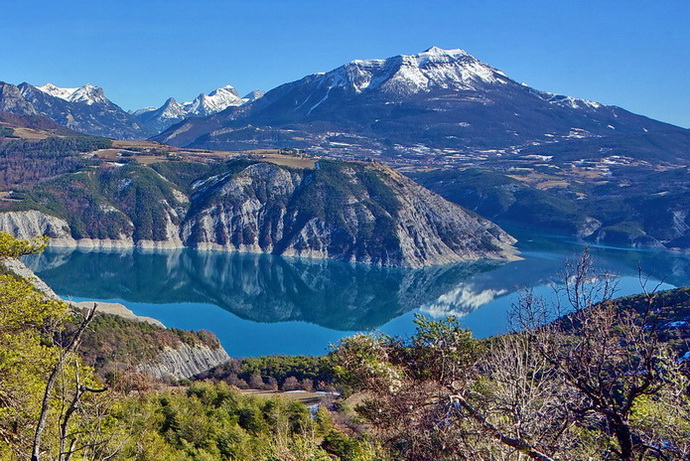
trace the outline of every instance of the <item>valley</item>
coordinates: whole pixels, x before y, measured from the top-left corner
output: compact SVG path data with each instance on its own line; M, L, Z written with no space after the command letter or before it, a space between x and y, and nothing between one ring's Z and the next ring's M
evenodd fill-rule
M168 41L146 49L144 60L110 69L125 81L131 71L143 79L154 75L161 106L122 108L92 84L62 86L0 82L0 459L9 461L91 459L151 461L184 460L328 461L589 459L657 461L689 459L690 217L690 130L612 105L535 89L460 49L431 48L381 59L327 60L329 71L306 74L300 59L270 62L270 73L291 76L291 81L243 96L219 74L203 80L208 94L166 83L208 74L243 55L223 39L222 52L200 39L222 37L261 17L259 5L249 19L236 17L209 33L205 26L226 15L227 5L204 12L203 21L179 23L158 9L154 14L176 24L173 52L152 68ZM169 26L147 25L131 31L137 39L169 34ZM279 28L286 43L298 37L283 23L251 36L257 43ZM146 89L134 85L117 95L143 101ZM187 29L194 29L194 39L184 44ZM99 74L81 69L80 79ZM317 22L299 31L305 38Z

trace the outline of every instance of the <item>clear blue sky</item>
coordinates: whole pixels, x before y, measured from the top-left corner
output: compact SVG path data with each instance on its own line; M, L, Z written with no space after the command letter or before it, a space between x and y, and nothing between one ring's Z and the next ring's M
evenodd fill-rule
M354 59L379 58L419 52L431 46L464 49L517 80L537 88L612 104L659 119L690 128L690 1L580 0L509 1L473 0L432 1L288 0L275 1L89 0L0 0L0 81L40 84L50 81L60 86L79 86L87 82L102 86L110 99L127 109L160 104L170 95L181 101L230 83L244 94L255 88L265 90L319 71L327 71Z

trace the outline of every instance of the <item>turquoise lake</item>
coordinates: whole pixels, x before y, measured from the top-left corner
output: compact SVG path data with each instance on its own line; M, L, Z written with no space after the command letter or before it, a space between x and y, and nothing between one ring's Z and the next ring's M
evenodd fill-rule
M169 327L210 330L215 333L231 356L240 357L276 354L323 354L340 339L358 332L377 332L405 336L414 334L414 313L420 313L433 317L456 315L478 338L508 331L507 313L516 301L518 287L530 287L547 298L553 298L553 284L557 283L566 258L573 259L583 248L576 243L556 238L522 236L519 244L522 260L504 264L482 262L418 269L385 268L323 260L294 259L265 255L186 250L160 251L85 252L80 250L50 249L40 256L27 258L27 264L62 297L77 301L90 300L122 303L137 314L157 318ZM593 247L591 251L598 266L619 276L618 296L641 292L638 267L651 277L648 287L652 288L661 280L663 289L690 284L690 257L665 251Z

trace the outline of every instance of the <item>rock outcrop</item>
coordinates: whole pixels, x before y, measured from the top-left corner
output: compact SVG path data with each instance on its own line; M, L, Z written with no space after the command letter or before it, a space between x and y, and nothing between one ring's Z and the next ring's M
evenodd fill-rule
M70 227L65 220L44 213L36 210L30 210L26 211L16 211L0 213L0 231L11 234L20 239L29 239L41 235L45 235L50 237L53 244L59 246L64 243L72 243L76 244L70 233Z
M61 298L41 279L34 274L34 272L21 261L13 258L9 258L2 261L2 266L7 270L27 280L41 293L48 298L56 300L61 300Z
M97 337L90 338L89 335L103 335L108 336L114 334L105 331L99 318L94 319L95 327L87 333L84 343L79 352L88 361L93 361L98 364L97 369L101 370L105 367L127 369L134 366L136 370L157 379L172 381L189 378L222 364L231 358L214 335L208 332L200 334L178 330L166 330L165 326L158 320L148 317L138 316L120 303L103 303L97 302L97 311L104 315L114 315L125 320L115 323L119 337L141 338L144 334L152 340L164 340L166 344L160 344L150 341L144 341L143 350L139 349L137 353L151 358L137 364L132 362L133 356L122 351L109 350L107 356L100 350L103 346ZM21 260L9 258L2 261L4 268L29 281L48 298L62 300L57 294L27 266ZM93 300L70 304L80 309L93 307ZM138 325L142 323L150 325L142 330ZM115 359L119 355L127 358Z
M97 310L95 311L118 316L128 319L147 323L161 328L165 328L164 324L158 320L151 317L143 316L139 316L122 304L118 303L93 301L82 301L78 302L69 302L74 306L80 309L90 309L95 305Z
M183 343L173 347L165 347L158 355L155 360L146 362L136 368L141 372L162 380L177 380L189 378L201 373L228 361L230 357L222 347L214 348L201 344L195 345L190 345Z
M350 163L321 160L312 171L292 169L265 162L258 162L245 165L235 164L226 174L218 175L196 184L189 213L181 226L182 241L189 247L271 253L289 256L317 257L389 266L419 267L485 258L508 259L514 257L514 239L494 224L449 202L382 164L370 162Z
M515 258L514 239L493 223L446 200L383 164L374 162L348 162L324 160L304 162L308 167L296 168L258 160L233 160L190 176L188 163L178 162L157 171L149 167L134 166L80 173L42 184L40 190L28 196L27 203L49 203L57 217L36 210L0 213L0 229L24 238L45 234L53 239L53 245L107 248L190 248L275 254L296 257L325 258L384 266L420 267L486 258L504 260Z

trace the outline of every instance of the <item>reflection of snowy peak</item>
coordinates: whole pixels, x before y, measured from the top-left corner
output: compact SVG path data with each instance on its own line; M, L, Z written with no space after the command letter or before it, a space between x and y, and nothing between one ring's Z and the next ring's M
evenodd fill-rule
M478 291L470 284L462 285L442 295L432 302L425 304L419 310L436 318L451 315L461 317L472 312L482 306L507 293L506 289L486 289Z
M263 92L256 89L243 99L232 85L226 85L207 94L203 93L196 97L193 101L179 103L173 98L169 98L160 108L150 108L137 110L133 114L145 125L157 131L161 131L175 123L190 117L203 117L215 114L233 106L239 106L263 97Z

